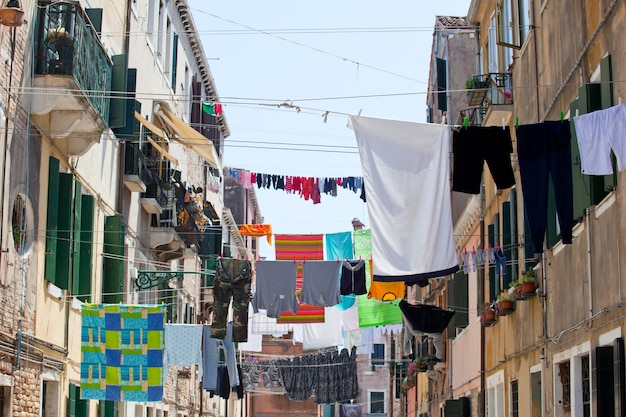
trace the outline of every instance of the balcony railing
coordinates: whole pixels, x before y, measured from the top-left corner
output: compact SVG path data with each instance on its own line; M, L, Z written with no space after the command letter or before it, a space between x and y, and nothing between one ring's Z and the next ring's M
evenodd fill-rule
M37 33L35 75L44 75L72 76L76 84L101 118L104 123L108 125L110 106L109 92L111 88L112 72L113 66L89 21L79 4L64 3L43 5L39 10Z
M468 91L469 106L481 106L487 108L492 105L508 105L513 104L512 74L508 73L489 73L475 76L468 80L466 87Z

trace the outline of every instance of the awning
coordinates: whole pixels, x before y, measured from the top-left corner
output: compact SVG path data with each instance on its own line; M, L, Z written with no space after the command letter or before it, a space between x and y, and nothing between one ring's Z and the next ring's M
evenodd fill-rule
M166 151L156 142L151 138L147 135L146 138L151 145L164 157L171 161L174 165L178 166L178 160Z
M218 169L222 169L216 156L215 149L212 141L201 134L189 126L183 121L166 109L161 106L156 113L169 128L167 132L172 133L173 139L191 149L195 152L210 165Z
M160 138L165 140L165 132L144 118L137 112L135 110L135 118L148 129ZM149 136L146 136L146 138L151 145L158 151L160 155L168 159L174 164L178 167L178 160L170 154L161 146Z

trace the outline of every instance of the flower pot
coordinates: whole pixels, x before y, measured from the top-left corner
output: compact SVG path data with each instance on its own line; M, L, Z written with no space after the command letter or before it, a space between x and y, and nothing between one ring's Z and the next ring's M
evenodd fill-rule
M499 316L507 315L513 312L515 309L514 301L510 300L501 300L496 302L498 307L496 313Z
M525 300L534 297L536 294L536 283L533 281L528 281L526 282L522 282L520 293L517 297L517 298L521 300Z
M0 8L0 24L7 26L21 26L23 23L24 10L19 8L11 7L6 7L4 8Z
M490 327L494 325L497 321L495 311L490 308L487 308L483 313L481 317L481 325L484 327Z

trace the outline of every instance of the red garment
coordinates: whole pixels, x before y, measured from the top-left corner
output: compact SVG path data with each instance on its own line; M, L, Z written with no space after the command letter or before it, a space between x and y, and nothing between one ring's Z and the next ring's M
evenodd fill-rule
M311 179L313 180L311 192L311 198L313 202L313 204L317 204L321 203L321 195L319 187L319 178L314 178L316 179Z

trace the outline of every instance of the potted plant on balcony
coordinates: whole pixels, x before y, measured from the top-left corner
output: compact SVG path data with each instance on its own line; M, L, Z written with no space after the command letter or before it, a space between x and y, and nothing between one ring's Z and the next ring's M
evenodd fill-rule
M536 287L537 289L535 273L533 269L527 269L522 275L519 281L521 286L520 293L517 298L523 300L531 298L536 294Z
M515 310L515 299L514 295L509 293L505 291L500 294L497 298L496 304L497 308L496 313L499 316L507 315L511 313Z
M483 101L486 96L487 92L486 85L487 87L487 81L483 80L483 76L474 76L467 80L466 81L466 88L469 100L469 106L476 106L481 105Z
M4 7L0 8L0 24L7 26L11 26L15 27L20 26L24 23L23 22L24 11L21 7L19 0L8 0Z
M513 288L516 299L518 298L522 291L522 285L521 281L517 280L513 281L512 280L509 284L509 288Z
M73 56L74 51L73 44L74 42L71 36L64 27L50 28L45 42L46 44L53 55L50 64L50 72L58 74L69 74L72 68Z

